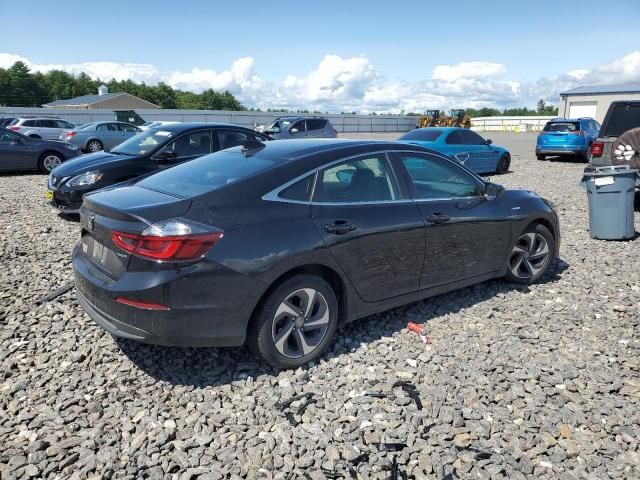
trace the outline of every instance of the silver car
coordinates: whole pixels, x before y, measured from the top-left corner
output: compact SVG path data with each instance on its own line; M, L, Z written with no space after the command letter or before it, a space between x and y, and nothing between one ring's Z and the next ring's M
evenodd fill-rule
M140 128L124 122L108 121L110 122L101 121L88 123L76 128L61 133L59 139L66 142L74 144L84 151L89 152L107 151L140 132Z
M318 138L337 138L337 131L326 118L314 116L286 116L278 118L262 131L274 139Z
M75 128L75 124L53 116L51 117L23 117L15 118L9 125L4 127L9 130L20 133L30 138L48 140L58 140L62 131Z

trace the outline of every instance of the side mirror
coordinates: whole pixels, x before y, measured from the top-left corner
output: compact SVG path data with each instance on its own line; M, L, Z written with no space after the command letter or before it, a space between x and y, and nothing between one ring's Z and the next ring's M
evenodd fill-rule
M296 128L291 128L289 132L292 134L298 133L300 131Z
M174 160L178 157L177 156L176 152L167 150L166 150L158 152L155 156L155 159L159 161L160 162L165 163L169 161Z
M490 182L486 182L482 193L485 199L490 201L493 200L504 191L504 187L500 185Z
M487 139L485 142L486 145L491 145L493 143L491 139Z

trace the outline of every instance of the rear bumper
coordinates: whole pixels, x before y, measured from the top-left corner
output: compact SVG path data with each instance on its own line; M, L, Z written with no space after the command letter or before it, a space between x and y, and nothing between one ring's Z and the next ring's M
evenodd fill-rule
M576 146L536 146L536 154L561 155L566 155L585 154L587 150L587 146Z
M173 271L157 272L127 272L117 281L111 280L95 268L76 246L73 256L74 279L79 303L89 316L101 327L115 336L151 344L184 347L208 347L239 346L244 343L248 322L257 300L252 304L252 291L237 291L238 279L229 278L226 282L212 274L200 279L202 272L194 274ZM145 310L116 302L116 298L121 296L130 299L164 304L170 306L167 311ZM213 268L219 271L224 267Z

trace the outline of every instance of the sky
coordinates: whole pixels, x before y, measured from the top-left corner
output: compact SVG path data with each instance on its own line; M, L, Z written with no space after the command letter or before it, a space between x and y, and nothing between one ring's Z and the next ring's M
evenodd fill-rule
M178 2L139 0L99 2L75 1L0 0L0 66L5 68L22 59L35 71L62 69L76 74L84 71L94 78L143 81L151 85L163 81L176 88L198 92L210 88L231 91L248 107L370 112L420 112L431 108L533 106L540 98L557 105L560 92L577 86L628 83L640 83L640 2L636 0L589 0L565 2L542 0L375 1L352 0L311 2L218 1L182 0Z

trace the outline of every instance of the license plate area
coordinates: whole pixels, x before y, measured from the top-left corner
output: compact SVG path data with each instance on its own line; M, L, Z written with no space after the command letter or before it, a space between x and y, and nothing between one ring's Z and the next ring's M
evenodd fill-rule
M53 199L53 192L51 190L47 190L46 192L45 190L45 199L48 201L52 201Z
M116 247L112 245L106 245L97 239L90 235L85 233L82 237L82 242L81 247L84 255L90 260L92 264L96 266L109 277L113 279L117 279L124 273L128 257L125 253L125 258L120 258L115 250Z

